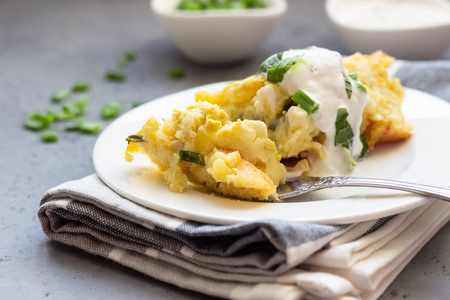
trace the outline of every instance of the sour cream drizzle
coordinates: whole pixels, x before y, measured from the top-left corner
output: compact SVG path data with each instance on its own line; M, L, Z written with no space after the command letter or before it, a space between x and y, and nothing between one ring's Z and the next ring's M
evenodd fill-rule
M330 175L347 174L351 170L348 150L334 145L336 132L335 124L337 112L340 108L346 108L349 114L347 120L351 127L354 135L352 145L350 148L351 154L354 158L359 156L363 147L359 137L363 111L370 100L369 96L364 92L358 89L352 80L352 94L349 100L346 90L344 75L348 73L344 66L341 55L337 52L322 48L314 47L307 50L291 50L283 53L283 59L298 55L303 57L307 64L299 63L293 66L285 75L283 81L279 84L286 89L289 95L293 95L300 89L309 95L320 107L317 112L311 114L315 126L322 131L325 135L324 149L327 155L325 161L315 161L310 175Z

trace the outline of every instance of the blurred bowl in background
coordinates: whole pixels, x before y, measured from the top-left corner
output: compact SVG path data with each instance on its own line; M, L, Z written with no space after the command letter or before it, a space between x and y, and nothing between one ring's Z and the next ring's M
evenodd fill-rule
M438 59L450 45L450 2L443 0L349 0L327 0L325 6L327 15L348 47L352 52L371 53L377 50L381 50L399 59L420 60Z
M248 58L256 52L269 34L276 23L284 14L287 8L286 0L265 0L267 7L263 8L243 9L231 9L192 11L175 9L180 0L151 0L150 5L152 10L158 17L179 49L188 59L201 64L222 64L239 61Z

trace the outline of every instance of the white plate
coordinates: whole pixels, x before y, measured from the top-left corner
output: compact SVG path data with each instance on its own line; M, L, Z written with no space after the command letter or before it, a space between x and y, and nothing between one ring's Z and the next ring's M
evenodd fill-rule
M121 195L144 206L182 218L215 224L228 224L265 219L277 219L328 224L340 224L367 220L399 213L425 204L432 200L423 197L390 190L344 188L319 191L299 198L299 202L265 203L235 200L191 188L182 193L171 193L161 174L144 156L137 155L132 163L124 161L124 152L127 145L125 138L129 135L138 132L149 117L167 118L171 115L173 108L183 109L193 101L195 93L200 90L215 91L224 87L226 83L220 82L183 91L151 101L128 112L116 120L102 132L96 143L93 154L94 165L98 175L108 186ZM355 175L398 179L444 186L450 184L450 140L446 137L450 126L450 105L438 98L412 89L406 89L405 100L403 110L407 120L415 126L413 137L406 141L379 146L356 166Z

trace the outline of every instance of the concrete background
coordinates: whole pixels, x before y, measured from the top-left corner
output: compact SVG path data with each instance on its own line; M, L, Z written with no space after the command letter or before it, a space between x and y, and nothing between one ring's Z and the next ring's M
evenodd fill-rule
M97 136L64 131L62 123L53 127L60 132L60 141L55 144L40 143L40 134L23 129L22 124L27 113L57 106L48 101L51 94L80 80L88 80L93 84L89 94L92 101L86 118L100 122L100 109L105 102L120 101L128 111L134 102L146 101L184 89L213 82L243 78L255 72L263 59L273 53L287 49L317 45L349 54L325 16L322 1L313 0L289 1L290 10L253 58L238 65L212 68L196 65L183 58L149 10L148 1L140 0L0 0L0 233L0 299L136 299L140 298L159 299L212 299L203 295L181 289L150 278L110 261L89 255L79 250L50 241L43 233L36 215L40 198L50 188L66 181L77 179L93 173L92 152ZM447 224L418 254L385 292L381 299L448 299L450 292L450 246L450 224ZM137 51L139 57L125 69L129 79L124 83L108 83L102 77L106 69L115 68L119 57L124 50L129 48ZM186 70L186 78L178 80L167 77L167 71L175 66ZM450 50L441 58L450 59Z

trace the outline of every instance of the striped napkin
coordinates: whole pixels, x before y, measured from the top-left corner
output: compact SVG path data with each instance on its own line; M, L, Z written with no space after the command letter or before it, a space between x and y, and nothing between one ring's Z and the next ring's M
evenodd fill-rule
M65 183L51 189L42 198L38 214L45 234L52 239L110 259L160 280L188 289L223 298L239 299L375 299L380 296L399 273L423 246L450 219L450 204L442 201L435 201L416 209L396 215L355 224L337 225L326 225L290 222L279 220L267 220L231 225L211 225L178 218L143 207L122 197L111 190L94 174L78 180ZM396 76L401 78L404 86L416 88L438 96L450 102L450 61L442 62L400 62L396 69Z

